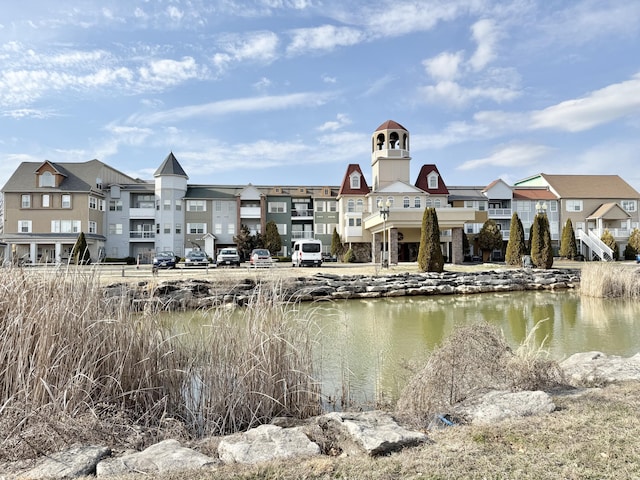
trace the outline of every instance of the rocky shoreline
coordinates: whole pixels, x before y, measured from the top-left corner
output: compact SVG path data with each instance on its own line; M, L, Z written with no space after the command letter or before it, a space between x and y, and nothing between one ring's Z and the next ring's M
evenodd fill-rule
M238 433L210 440L216 447L205 452L186 446L174 439L163 440L141 451L114 452L106 445L75 445L66 450L41 457L29 467L13 465L0 466L0 479L73 478L83 476L109 477L135 474L156 476L186 470L205 470L213 472L224 465L253 465L279 460L299 462L306 458L365 455L374 457L413 447L429 448L429 433L435 429L456 426L445 417L437 418L429 425L417 430L404 426L389 412L373 411L369 412L334 412L304 420L277 418L270 424L261 425L246 432ZM640 354L627 358L606 355L600 352L587 352L573 355L560 364L571 390L562 394L582 395L591 391L595 382L600 385L628 381L640 381ZM543 391L516 392L492 391L478 396L461 407L469 423L481 425L498 423L511 418L547 415L557 410L553 396Z
M312 276L304 276L281 279L267 279L256 281L253 277L232 281L214 281L198 279L172 279L158 283L143 281L134 285L123 283L115 283L105 287L105 295L110 298L125 297L130 299L133 307L137 310L154 307L166 310L185 310L227 305L244 305L259 292L278 295L283 301L316 301L411 296L470 294L513 291L574 289L580 284L580 269L553 269L543 270L524 268L483 271L479 272L399 273L384 275L339 275L319 272Z

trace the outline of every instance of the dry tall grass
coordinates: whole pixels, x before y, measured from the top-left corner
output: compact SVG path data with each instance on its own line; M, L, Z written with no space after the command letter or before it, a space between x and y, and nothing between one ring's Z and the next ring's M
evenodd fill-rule
M168 418L177 420L192 435L228 432L265 422L275 415L307 416L318 412L320 401L317 385L313 380L313 365L311 351L311 328L287 314L274 292L255 295L241 321L233 321L231 310L212 312L210 325L196 334L180 332L154 312L131 314L128 298L106 298L94 271L59 270L46 273L19 268L0 269L0 441L0 452L9 437L28 428L29 423L47 418L75 418L88 414L98 417L103 412L126 412L126 419L140 426L159 428Z
M580 283L580 294L586 296L608 298L612 297L621 298L636 298L640 297L640 268L636 267L617 265L613 263L601 262L588 262L582 269Z
M420 424L429 423L437 414L450 413L453 406L474 395L491 390L514 390L547 389L562 383L562 373L557 363L544 357L542 348L537 349L532 346L533 330L515 353L508 345L498 328L488 323L458 327L429 358L426 365L409 383L402 392L397 404L398 412L407 414Z

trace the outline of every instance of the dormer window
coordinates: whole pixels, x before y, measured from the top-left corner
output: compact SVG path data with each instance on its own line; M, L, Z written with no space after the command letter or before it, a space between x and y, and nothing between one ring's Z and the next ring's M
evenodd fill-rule
M437 189L438 187L438 175L435 173L431 173L428 177L428 188L431 189Z
M45 171L39 175L39 187L54 187L55 185L55 180L54 176L51 172L47 171Z
M361 188L360 175L357 173L353 173L350 177L350 188L353 189L359 189Z

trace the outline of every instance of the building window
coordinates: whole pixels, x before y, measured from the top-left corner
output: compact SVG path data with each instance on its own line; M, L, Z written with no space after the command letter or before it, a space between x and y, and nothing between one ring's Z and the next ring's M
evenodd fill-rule
M287 209L286 208L286 202L268 202L268 213L286 213Z
M349 199L347 203L347 212L355 212L355 200L353 199Z
M432 200L428 198L427 200L426 198L426 205L425 205L427 208L432 207Z
M403 208L410 208L410 201L409 197L404 197L403 200Z
M360 189L360 175L356 173L353 173L350 178L350 188L353 189Z
M329 201L328 204L328 211L331 212L336 212L337 210L337 202L333 201Z
M176 234L181 234L182 232L182 227L180 223L176 223L175 230Z
M581 212L583 209L583 201L581 200L567 200L566 203L566 208L567 212Z
M415 197L414 200L414 208L421 208L421 201L420 197Z
M437 189L438 187L438 178L437 174L433 173L428 176L428 188L431 189Z
M106 203L104 199L99 199L99 203L98 201L99 207L99 211L105 211L105 207Z
M206 232L206 227L204 223L188 223L187 226L187 233L192 234L205 234Z
M31 208L31 195L29 194L25 194L21 195L21 208Z
M55 185L55 180L53 174L50 172L46 171L39 175L39 186L42 187L54 187Z
M88 230L89 233L93 233L93 234L97 233L97 223L94 221L89 221Z
M166 198L163 202L163 210L166 211L170 211L171 209L171 204L172 204L171 200L166 200Z
M324 212L325 208L325 202L321 201L317 201L316 203L315 201L316 212Z
M222 224L218 223L215 223L214 226L214 234L222 234Z
M637 202L634 200L621 200L621 205L624 210L628 212L636 212L637 208Z
M187 211L192 212L202 212L206 211L206 204L204 200L188 200L187 203Z
M362 199L357 199L356 204L356 211L359 212L363 212L364 210L364 203Z
M392 197L388 197L387 199L387 203L389 207L393 207L394 203L394 198Z
M177 211L181 211L182 209L182 200L176 200L175 203L175 210Z
M123 205L122 200L110 200L109 203L109 210L112 211L122 211L123 209Z
M89 197L89 208L92 209L97 209L97 198L90 196Z
M32 231L32 221L30 220L22 220L18 221L18 232L21 233L31 233Z
M121 235L123 232L123 228L122 224L109 224L109 234L112 235Z
M222 202L218 200L219 201L215 201L215 211L217 212L221 212L222 210Z
M349 218L349 219L348 223L350 227L360 227L362 223L362 219L360 218Z
M286 235L287 233L287 224L276 224L278 232L281 235Z
M171 232L171 224L169 223L165 223L164 226L163 230L164 234L170 234Z
M77 220L51 220L51 233L79 233L81 229L81 221Z
M434 207L436 208L440 208L441 206L441 200L440 198L436 198L435 200L434 198Z
M228 232L228 235L235 235L235 224L231 223L229 223L227 227Z
M69 194L62 194L61 199L61 204L62 208L71 208L71 195Z
M50 206L50 195L48 194L43 194L41 200L41 204L43 208L49 208Z

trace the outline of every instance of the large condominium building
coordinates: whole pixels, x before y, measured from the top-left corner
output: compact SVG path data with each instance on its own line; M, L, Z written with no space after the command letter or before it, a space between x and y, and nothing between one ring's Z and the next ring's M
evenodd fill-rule
M500 179L487 186L447 186L435 164L424 164L413 182L411 176L410 132L401 125L391 120L379 126L371 135L370 186L360 165L348 164L341 185L197 185L188 183L189 177L172 152L165 158L149 181L135 179L97 160L80 163L44 161L21 163L3 188L3 228L0 237L0 253L5 261L66 262L80 232L84 232L93 259L135 257L147 262L155 251L171 251L181 256L198 247L213 257L221 247L233 245L242 228L251 234L264 233L268 222L275 222L283 242L281 255L288 255L297 239L314 238L322 240L325 252L329 251L334 230L360 261L389 262L416 261L423 214L426 207L436 208L441 235L441 247L448 262L463 262L463 234L472 239L489 217L502 229L504 242L508 241L511 216L515 211L523 224L527 238L535 213L544 212L550 221L552 238L557 248L562 228L568 218L572 220L581 251L588 258L608 259L610 253L599 239L605 229L611 231L623 250L632 229L640 226L638 207L640 194L619 177L612 175L534 175L511 186Z

